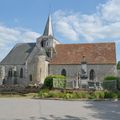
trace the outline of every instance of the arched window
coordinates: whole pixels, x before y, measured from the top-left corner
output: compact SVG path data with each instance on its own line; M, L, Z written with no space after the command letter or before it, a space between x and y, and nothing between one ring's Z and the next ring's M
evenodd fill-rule
M95 72L92 68L92 70L90 70L90 80L94 81L95 79Z
M8 77L12 77L12 70L11 68L8 72Z
M10 77L11 73L10 69L8 72L8 77Z
M14 71L14 77L17 77L17 73L18 72Z
M67 70L63 69L62 68L61 75L66 76L66 71Z
M30 74L29 77L30 81L32 81L32 74Z
M41 47L44 47L44 41L41 41Z
M20 71L20 78L23 78L23 68L21 68Z
M1 84L5 85L6 84L6 80L4 79L3 78L3 83Z

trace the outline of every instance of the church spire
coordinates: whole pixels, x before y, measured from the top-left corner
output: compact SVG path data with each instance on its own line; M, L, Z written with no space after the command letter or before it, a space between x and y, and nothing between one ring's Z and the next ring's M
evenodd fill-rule
M43 36L49 36L49 35L53 36L52 25L51 16L49 14L47 21L44 31Z

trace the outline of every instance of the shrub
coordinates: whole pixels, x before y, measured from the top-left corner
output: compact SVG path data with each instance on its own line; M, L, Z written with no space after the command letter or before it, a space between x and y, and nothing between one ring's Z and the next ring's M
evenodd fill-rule
M55 85L57 86L61 87L59 86L64 87L65 85L65 77L62 75L50 75L47 77L46 78L44 82L44 86L42 87L46 88L51 89L54 87L53 81L55 80L55 81L59 80L61 82L57 83L60 85ZM60 83L61 84L59 84L59 83Z
M82 98L82 96L80 92L76 92L73 94L76 94L76 98Z
M105 98L110 98L114 99L118 98L118 94L114 92L106 91L105 92Z
M115 92L117 93L118 98L120 98L120 91Z
M39 97L43 98L47 98L48 96L48 92L42 91L41 90L38 94Z
M106 80L118 80L118 77L112 76L107 76L103 79Z
M57 98L63 98L63 93L56 91L50 91L48 95L48 97Z
M73 94L71 93L64 93L64 94L63 98L66 99L68 99L73 98Z
M89 92L88 97L88 99L96 99L96 97L94 93L95 92Z
M52 76L48 76L48 78L47 76L44 82L44 86L42 87L50 89L53 87L53 77Z
M105 96L104 91L95 91L94 95L95 93L95 98L98 99L104 99Z
M109 91L105 91L105 98L111 98L111 93Z

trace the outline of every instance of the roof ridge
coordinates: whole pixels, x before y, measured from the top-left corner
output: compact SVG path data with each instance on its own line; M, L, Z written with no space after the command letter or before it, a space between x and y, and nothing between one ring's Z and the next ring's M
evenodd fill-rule
M115 42L101 42L99 43L72 43L68 44L70 43L66 44L57 44L60 45L86 45L90 44L88 45L99 44L115 44Z

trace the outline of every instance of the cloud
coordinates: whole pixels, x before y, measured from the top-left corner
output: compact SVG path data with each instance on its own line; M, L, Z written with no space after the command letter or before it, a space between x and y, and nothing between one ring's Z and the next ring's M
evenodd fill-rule
M55 29L57 32L58 33L66 39L76 41L84 39L85 41L90 42L107 41L118 41L120 38L120 0L106 0L108 1L104 4L101 4L96 7L96 12L92 14L81 14L79 11L78 13L69 11L65 11L59 10L54 13L53 16L54 21Z
M70 40L75 42L84 40L84 42L109 42L113 41L117 43L117 47L120 42L120 0L106 0L106 3L104 4L100 4L97 6L96 7L96 12L91 14L84 14L79 12L69 11L58 10L52 15L54 27L55 28L54 31L59 34L59 36L69 41L71 41ZM40 34L30 30L22 28L11 28L6 26L2 23L0 21L0 51L5 51L0 53L0 59L2 59L16 43L27 42L35 42L36 38L41 35ZM15 19L16 22L19 22L17 21L19 20ZM118 49L120 50L119 46ZM120 55L119 58L117 59L120 59Z
M107 4L100 5L98 8L100 12L102 15L103 19L104 19L110 22L117 22L118 21L119 23L120 19L120 11L119 13L120 9L120 0L109 0L105 3Z
M29 42L35 42L37 37L41 35L40 34L29 30L28 29L18 28L10 28L3 25L0 25L0 51L4 51L5 52L1 52L0 56L0 60L5 57L10 50L16 43Z

